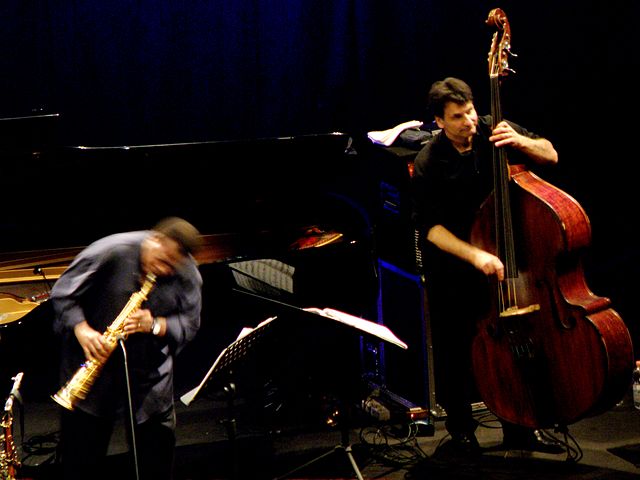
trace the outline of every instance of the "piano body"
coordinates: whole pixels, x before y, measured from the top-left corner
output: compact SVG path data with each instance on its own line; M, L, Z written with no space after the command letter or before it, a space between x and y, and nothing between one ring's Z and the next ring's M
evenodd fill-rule
M378 286L372 212L376 201L376 182L367 177L374 171L353 148L349 135L335 133L283 138L116 147L59 146L49 141L56 116L45 117L13 120L11 128L30 132L19 145L1 136L4 150L1 171L7 202L0 229L0 387L9 388L12 376L23 370L22 390L26 401L46 398L58 388L56 342L51 330L51 312L47 300L49 289L75 255L91 241L114 232L148 228L164 216L175 215L187 218L202 231L205 247L197 259L204 279L202 325L197 337L179 357L176 374L176 395L196 386L220 351L234 340L243 327L254 327L277 312L277 301L300 307L332 308L375 321ZM326 345L328 355L336 345Z

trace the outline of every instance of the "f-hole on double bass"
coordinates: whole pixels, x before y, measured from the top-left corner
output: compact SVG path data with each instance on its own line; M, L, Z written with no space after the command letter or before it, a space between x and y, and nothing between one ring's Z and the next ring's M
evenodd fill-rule
M505 265L505 279L492 285L493 301L491 311L481 321L472 348L474 371L479 393L487 408L502 420L532 428L550 428L569 425L583 418L604 412L620 400L629 387L633 362L633 349L628 329L608 298L596 296L586 284L581 258L591 241L591 226L586 213L575 199L542 179L522 165L509 165L504 149L494 148L494 190L478 212L472 232L472 243L498 256ZM499 93L500 79L509 72L508 61L511 45L511 30L505 14L501 9L492 9L486 23L496 28L489 53L489 75L494 126L502 120Z

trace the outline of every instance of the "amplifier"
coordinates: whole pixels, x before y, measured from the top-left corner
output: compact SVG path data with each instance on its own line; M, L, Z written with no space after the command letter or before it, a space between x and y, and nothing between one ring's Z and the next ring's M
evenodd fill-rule
M380 358L377 377L373 376L378 384L383 385L388 392L392 392L416 406L422 407L429 411L431 404L433 372L429 361L430 353L430 334L427 321L424 290L420 277L405 271L392 264L379 260L379 281L378 322L385 325L410 347L406 350L399 349L392 345L380 345L378 349Z

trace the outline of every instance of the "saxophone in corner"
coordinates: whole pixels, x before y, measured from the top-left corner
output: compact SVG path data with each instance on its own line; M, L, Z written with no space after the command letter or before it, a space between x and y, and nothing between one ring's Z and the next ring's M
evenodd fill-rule
M12 378L14 382L11 392L6 401L3 413L1 414L0 427L0 480L16 480L18 471L22 465L13 437L13 415L12 411L13 407L14 399L21 401L19 390L23 375L22 371Z
M69 410L73 410L78 401L85 399L91 388L101 372L105 362L101 362L93 360L88 360L80 366L73 376L56 394L52 395L53 400L63 407ZM103 334L109 346L109 357L115 349L119 340L126 337L124 330L124 323L128 316L140 308L141 304L146 300L149 293L155 285L156 277L153 273L148 273L140 290L136 292L132 295L123 309L113 322L109 325Z

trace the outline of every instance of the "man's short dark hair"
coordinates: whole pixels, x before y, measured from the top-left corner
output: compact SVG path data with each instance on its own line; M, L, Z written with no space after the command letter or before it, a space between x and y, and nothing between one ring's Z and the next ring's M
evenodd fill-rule
M160 233L176 241L181 247L185 254L192 254L201 246L201 239L199 231L191 224L182 218L176 217L167 217L156 224L152 229L152 230Z
M453 102L460 105L463 105L469 102L473 102L473 95L471 89L467 83L457 78L452 77L448 77L443 80L437 81L433 83L429 91L428 98L428 106L432 114L440 118L444 118L444 111L445 107L448 102Z

